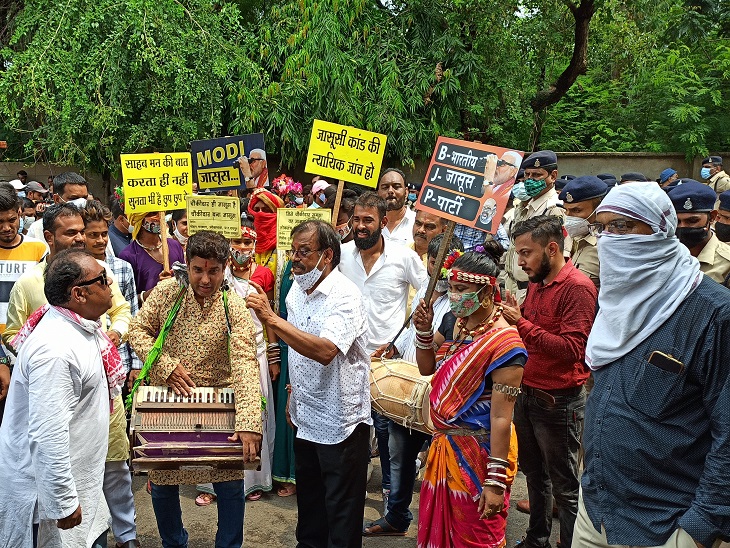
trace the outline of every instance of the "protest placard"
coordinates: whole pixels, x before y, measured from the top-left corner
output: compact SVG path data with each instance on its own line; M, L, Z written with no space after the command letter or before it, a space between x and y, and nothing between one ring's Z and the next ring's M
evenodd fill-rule
M192 141L191 146L193 165L193 181L197 183L200 189L211 189L215 190L240 187L243 183L240 169L234 164L240 156L247 156L254 150L264 151L264 133L257 133L238 136L229 136L215 139Z
M314 120L310 140L305 171L310 173L376 188L387 140L387 135L367 131L320 120Z
M185 206L185 196L192 194L192 166L190 152L176 153L120 154L122 172L125 204L125 214L141 213L179 209Z
M465 225L492 233L496 232L505 210L512 186L523 156L523 152L505 148L447 138L439 137L419 197L416 208Z
M188 233L191 235L203 230L209 230L221 234L227 238L239 238L241 234L240 204L238 197L193 195L186 198L187 204Z
M292 240L291 235L292 229L303 222L309 220L319 220L330 223L332 214L331 210L322 208L318 209L277 208L277 249L282 250L287 250L291 249Z

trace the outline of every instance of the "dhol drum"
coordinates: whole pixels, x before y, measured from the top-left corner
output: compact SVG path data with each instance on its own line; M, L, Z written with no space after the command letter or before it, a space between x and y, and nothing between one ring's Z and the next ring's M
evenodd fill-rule
M402 360L380 359L374 358L371 360L370 387L371 402L374 410L403 426L429 434L433 434L434 430L430 415L430 406L431 376L422 376L416 364Z

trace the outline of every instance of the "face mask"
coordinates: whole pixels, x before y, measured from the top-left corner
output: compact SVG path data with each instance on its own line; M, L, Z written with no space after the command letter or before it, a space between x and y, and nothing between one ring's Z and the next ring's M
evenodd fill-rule
M579 238L587 236L589 233L589 224L587 220L579 217L570 216L566 216L564 220L564 225L568 235L572 238Z
M352 230L349 224L349 219L348 222L342 225L339 225L335 227L335 229L339 235L341 241L345 239L349 234Z
M318 198L322 203L326 202L326 195L324 193L320 193L318 196Z
M297 205L299 205L303 204L304 200L304 198L302 197L295 197L295 200L294 200Z
M415 202L417 199L417 194L413 193L409 193L408 196L408 200L411 202Z
M700 176L704 179L709 179L711 175L710 174L710 168L708 168L703 167L700 171Z
M134 232L134 226L128 223L127 228L128 233L131 234Z
M246 251L235 248L231 248L231 256L234 262L239 266L243 267L247 266L250 262L253 254L250 250L246 250Z
M22 233L24 228L25 222L23 217L20 217L19 222L19 227L18 232L21 233Z
M542 180L526 179L524 184L526 193L532 198L536 196L548 187L544 179Z
M726 243L730 242L730 224L716 222L715 227L715 232L719 240Z
M26 192L24 191L20 191L17 193L19 198L25 198L26 196Z
M161 234L161 224L157 221L148 221L144 220L142 226L146 230L154 234Z
M323 257L323 253L322 253L317 263L313 269L303 274L294 274L295 281L299 284L300 288L305 292L311 289L318 281L321 277L324 271L317 269Z
M24 224L22 225L25 226L29 226L35 222L36 218L34 217L25 216L23 219Z
M439 293L445 293L449 290L448 280L438 279L435 286L435 291Z
M680 227L676 229L676 234L681 243L690 249L691 249L700 244L708 235L709 228L707 226L703 227Z
M176 239L183 245L184 245L188 242L188 237L183 236L176 227L173 233Z
M525 191L525 182L518 182L513 185L512 192L515 198L523 202L529 201L532 197Z
M476 291L460 294L449 291L448 294L450 307L453 314L458 318L468 317L478 309L481 304L479 297L480 289Z
M85 207L87 203L87 198L78 198L65 202L71 204L80 209L85 208Z
M316 209L321 208L321 207L317 202L313 202L309 207L309 208Z

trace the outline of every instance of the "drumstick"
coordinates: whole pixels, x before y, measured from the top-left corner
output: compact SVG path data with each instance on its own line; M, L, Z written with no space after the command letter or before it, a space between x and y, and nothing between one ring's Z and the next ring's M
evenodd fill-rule
M396 341L403 331L410 323L412 318L415 311L415 309L407 319L399 331L395 336L393 340L390 342L383 355L387 354L391 351L394 346L395 341Z

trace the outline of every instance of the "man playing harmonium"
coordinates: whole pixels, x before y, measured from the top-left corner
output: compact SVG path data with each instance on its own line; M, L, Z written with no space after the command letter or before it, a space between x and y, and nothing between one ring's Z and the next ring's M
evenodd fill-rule
M189 286L185 290L176 279L165 280L155 287L130 327L129 340L140 359L147 357L165 323L169 322L175 307L179 306L156 362L150 370L148 385L169 385L177 394L190 395L195 387L230 387L235 392L235 430L229 440L242 442L244 462L252 462L259 452L262 435L261 393L253 322L244 300L233 292L221 290L230 247L224 236L208 231L200 231L189 238L186 251ZM240 548L243 542L244 503L243 470L208 470L191 468L180 470L150 471L152 502L162 542L165 547L187 547L188 535L183 526L179 495L179 484L212 483L218 500L218 529L215 541L215 547Z

